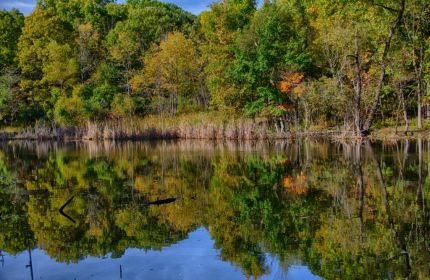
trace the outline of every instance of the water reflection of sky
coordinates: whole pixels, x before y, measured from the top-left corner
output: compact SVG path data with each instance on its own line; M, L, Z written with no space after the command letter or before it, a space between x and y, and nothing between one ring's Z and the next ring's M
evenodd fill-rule
M68 264L59 263L49 258L42 250L37 249L32 252L34 275L34 279L101 279L120 279L120 264L122 267L123 279L215 279L244 279L245 277L240 269L227 262L223 262L219 257L219 252L214 249L214 242L206 229L201 228L189 234L187 239L160 251L147 251L135 249L130 249L119 259L89 257L76 264ZM24 252L14 257L10 256L5 257L4 267L0 267L0 279L10 280L30 279L30 269L25 267L28 263L28 253ZM311 273L307 267L299 265L290 266L287 272L281 267L276 259L268 256L268 264L271 273L261 279L284 279L293 280L300 279L308 280L320 279Z

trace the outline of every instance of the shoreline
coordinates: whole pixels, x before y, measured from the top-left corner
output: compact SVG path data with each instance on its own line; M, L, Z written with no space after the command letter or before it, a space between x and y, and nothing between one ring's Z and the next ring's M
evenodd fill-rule
M50 141L54 140L75 141L124 140L142 141L147 140L163 140L184 139L249 141L262 140L266 141L287 140L304 137L354 141L361 140L376 140L389 141L405 139L430 139L430 129L418 129L414 127L406 134L404 128L385 126L373 129L367 137L357 137L353 131L345 130L341 127L311 127L304 131L296 131L292 125L281 130L263 118L258 119L242 118L228 118L217 113L199 113L165 117L150 115L144 118L129 118L83 123L76 126L63 127L47 122L39 122L27 127L11 127L0 129L0 141L21 140L25 141L44 140Z
M128 135L115 135L115 137L102 137L104 136L89 137L79 128L74 128L81 133L65 133L61 134L55 133L50 135L45 133L41 134L36 133L8 132L0 131L0 142L9 141L146 141L169 140L203 140L226 141L268 141L291 140L299 138L312 138L316 139L320 138L336 140L344 140L355 141L359 140L392 141L405 140L426 139L430 139L430 131L426 130L410 130L406 135L405 131L397 131L397 134L392 128L374 129L371 134L365 137L357 137L350 132L329 130L325 131L315 131L293 132L278 133L268 132L263 135L256 135L256 137L239 135L232 136L224 135L217 135L213 133L206 133L206 137L201 135L195 136L189 134L173 133L168 130L161 132L154 128L150 129L147 133Z

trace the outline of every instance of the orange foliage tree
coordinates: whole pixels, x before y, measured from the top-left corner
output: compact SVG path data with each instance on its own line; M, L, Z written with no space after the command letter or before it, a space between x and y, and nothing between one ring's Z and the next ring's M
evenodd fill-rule
M304 92L304 86L302 82L303 82L304 78L304 74L299 72L293 72L289 73L284 73L282 76L281 80L278 84L278 88L283 94L288 95L295 94L295 98L293 99L296 99L301 96ZM292 104L288 102L284 102L284 103L279 105L278 108L281 109L285 110L289 110L293 109L293 108Z

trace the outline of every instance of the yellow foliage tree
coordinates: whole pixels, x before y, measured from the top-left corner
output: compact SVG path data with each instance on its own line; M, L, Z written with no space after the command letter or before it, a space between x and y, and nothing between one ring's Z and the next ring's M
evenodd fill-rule
M192 108L195 103L199 88L200 72L200 63L196 49L192 41L179 32L167 34L166 39L161 42L159 46L154 45L151 50L144 58L144 71L136 75L131 82L133 90L137 91L143 88L149 88L159 100L163 110L166 109L172 114Z

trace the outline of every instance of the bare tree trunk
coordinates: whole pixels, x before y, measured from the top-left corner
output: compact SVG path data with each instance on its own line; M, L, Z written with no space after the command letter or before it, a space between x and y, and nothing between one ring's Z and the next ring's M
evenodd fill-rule
M417 114L418 112L417 119L417 125L418 129L422 129L422 102L421 98L422 96L421 89L418 89L417 94ZM418 86L419 88L422 86Z
M129 62L127 62L126 67L126 84L127 94L130 95L131 88L130 83L130 70L131 66Z
M305 125L305 131L307 132L309 129L309 114L307 106L305 108L305 122L304 127Z
M398 132L398 128L399 114L399 106L396 111L396 115L395 128L395 133L397 136Z
M426 104L426 109L427 121L430 122L430 104Z
M405 8L405 4L406 0L401 0L400 7L398 11L398 15L389 32L385 42L385 46L381 61L381 71L379 80L373 104L369 112L368 117L364 126L364 131L368 134L373 122L380 100L381 93L384 85L386 75L387 59L391 44L392 38L396 29L397 29L401 22L403 18Z
M354 59L356 70L356 75L354 88L355 92L354 101L354 119L356 134L357 138L358 137L364 136L362 134L362 126L360 114L361 110L361 106L362 84L362 70L360 56L358 37L357 31L356 30L355 43L355 52Z
M81 82L83 85L84 81L84 72L83 59L84 55L83 46L82 47L83 43L82 32L81 33L80 28L78 28L79 32L79 58L80 76Z
M296 96L295 99L295 120L296 132L300 131L299 130L299 118L298 113L299 115L298 109L299 111L298 100L298 96Z
M422 127L422 97L424 92L423 85L423 73L424 55L423 36L425 36L422 31L423 25L422 19L426 15L419 15L417 19L415 12L412 12L411 16L411 20L412 24L410 31L407 24L406 26L409 39L412 51L413 58L412 60L414 71L415 76L417 83L417 126L420 130Z
M418 85L417 86L417 125L418 129L422 129L422 107L423 85L423 73L422 69L424 61L423 60L423 48L422 43L420 43L420 47L418 61L417 63L416 59L416 55L415 46L412 46L413 50L413 57L414 55L413 62L414 70Z
M403 92L403 87L400 83L400 85L398 85L398 94L401 102L403 114L403 116L405 123L405 134L407 135L409 131L409 120L408 120L406 104Z
M285 131L284 123L283 122L282 118L279 118L279 122L281 130L281 133L284 133Z

